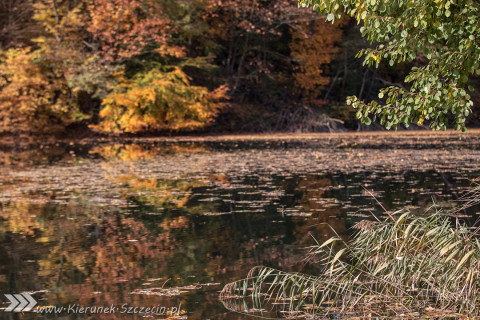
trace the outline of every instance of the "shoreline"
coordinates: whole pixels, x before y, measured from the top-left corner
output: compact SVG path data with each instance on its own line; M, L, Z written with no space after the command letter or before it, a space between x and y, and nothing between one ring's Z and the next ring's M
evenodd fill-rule
M430 130L368 131L325 132L309 133L287 133L283 132L273 133L237 133L215 134L210 133L148 136L108 135L102 135L74 136L70 137L62 136L33 136L8 134L0 135L0 148L9 147L25 147L29 145L51 145L69 143L79 144L112 143L133 143L137 142L141 143L154 142L214 142L243 141L297 141L323 140L362 137L373 137L410 138L455 137L462 139L473 136L480 136L480 128L472 128L465 132L455 130L437 131Z

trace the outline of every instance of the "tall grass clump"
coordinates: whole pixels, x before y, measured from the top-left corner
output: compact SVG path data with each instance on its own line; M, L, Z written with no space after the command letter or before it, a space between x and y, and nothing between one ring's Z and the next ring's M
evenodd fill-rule
M364 221L357 224L351 240L345 242L338 236L310 248L309 256L316 258L322 269L319 275L313 276L297 273L289 273L266 267L254 267L246 278L226 285L219 296L228 308L237 311L249 311L251 302L259 312L268 310L268 306L275 307L281 306L284 315L313 317L326 316L344 317L365 314L384 316L409 313L428 313L433 311L444 315L458 313L470 316L478 316L480 312L480 243L474 230L459 222L437 211L425 217L416 216L407 211L400 211L390 215L386 220Z

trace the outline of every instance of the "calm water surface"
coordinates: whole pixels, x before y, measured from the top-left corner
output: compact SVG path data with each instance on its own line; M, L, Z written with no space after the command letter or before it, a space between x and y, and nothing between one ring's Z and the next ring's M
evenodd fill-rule
M181 314L170 319L250 319L246 316L229 312L218 299L218 293L226 283L245 277L249 269L257 265L265 265L289 271L316 272L316 267L303 262L304 248L314 243L313 237L322 242L336 232L347 239L355 222L371 217L370 210L381 216L383 212L367 190L371 191L388 210L407 208L419 212L433 202L448 207L448 201L458 199L480 174L480 132L466 134L401 134L326 135L201 139L149 139L120 142L81 142L23 147L3 146L0 152L0 288L2 307L8 306L3 293L33 292L40 306L148 306L181 307ZM168 318L160 315L96 314L63 313L55 315L15 314L0 311L3 319L58 318L67 319L88 318L95 319ZM475 217L479 208L472 208L465 213Z

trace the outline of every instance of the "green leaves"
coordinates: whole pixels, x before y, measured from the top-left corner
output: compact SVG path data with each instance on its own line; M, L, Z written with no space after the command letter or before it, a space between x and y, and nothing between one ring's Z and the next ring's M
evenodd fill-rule
M444 1L410 0L391 1L361 0L298 0L302 6L312 5L323 14L328 14L327 20L333 19L340 9L362 24L361 34L372 43L379 43L378 48L361 51L358 56L364 56L364 65L377 67L381 60L374 57L381 57L391 65L405 61L413 61L418 57L425 57L429 60L419 68L411 70L402 87L388 87L379 94L379 100L387 96L386 104L379 104L375 101L368 102L353 100L350 96L346 102L358 109L357 115L362 122L368 124L380 117L387 128L397 128L402 124L407 125L411 123L424 124L435 130L443 130L450 126L466 131L465 122L473 103L465 90L469 78L476 73L480 64L480 39L477 35L480 29L480 6L473 0Z

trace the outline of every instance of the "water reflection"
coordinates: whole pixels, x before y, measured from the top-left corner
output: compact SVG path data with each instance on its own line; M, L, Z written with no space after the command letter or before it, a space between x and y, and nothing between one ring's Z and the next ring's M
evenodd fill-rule
M372 190L385 207L393 209L407 206L414 210L434 200L438 202L455 199L478 174L479 151L467 143L461 149L454 138L451 144L456 148L424 149L421 154L403 142L405 149L385 148L367 141L363 145L332 148L333 142L264 141L258 144L251 142L156 143L151 141L135 144L63 146L67 152L60 156L56 152L39 151L44 155L32 161L36 151L4 151L2 157L4 165L0 175L0 293L34 291L42 306L74 303L86 306L112 304L181 306L185 312L177 317L191 319L244 319L245 316L229 313L216 298L223 284L243 277L254 265L264 265L288 271L316 272L315 266L303 262L303 248L313 243L313 236L322 242L336 232L347 238L352 223L369 216L369 210L378 210L378 206L365 189ZM118 314L94 315L94 318L123 319L132 315ZM28 319L33 315L16 314L15 317ZM77 318L83 315L66 314L66 318ZM21 157L30 159L21 164ZM4 318L14 317L2 312Z

